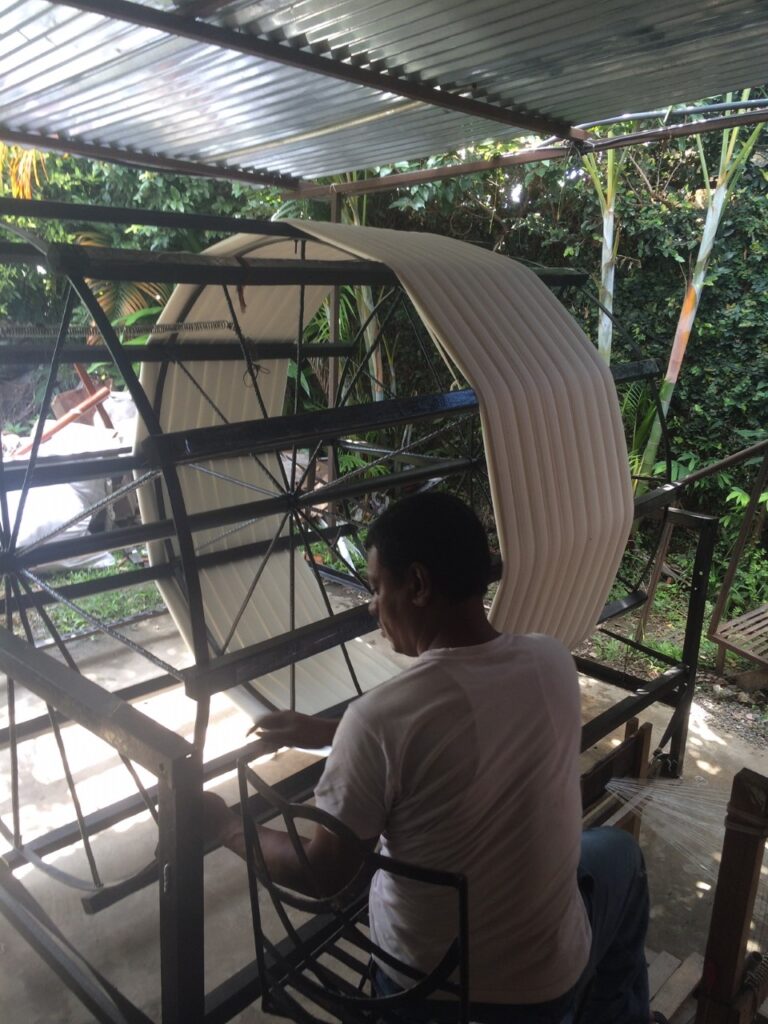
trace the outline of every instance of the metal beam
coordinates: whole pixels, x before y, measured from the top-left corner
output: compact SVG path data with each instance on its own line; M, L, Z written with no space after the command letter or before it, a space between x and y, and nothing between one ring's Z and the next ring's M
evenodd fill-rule
M53 0L57 5L66 6L213 46L241 53L317 74L457 112L533 132L568 139L586 139L587 133L560 120L479 101L470 97L471 87L470 83L459 93L391 73L382 73L345 60L316 54L310 50L272 41L259 36L221 27L176 13L169 13L124 0Z
M487 160L471 161L433 168L426 168L357 181L328 184L302 184L297 191L297 198L329 198L335 195L365 194L380 191L390 191L415 185L473 174L482 174L497 169L552 160L567 159L573 155L571 147L544 145L497 156ZM586 149L589 154L675 138L721 131L734 127L768 121L768 108L737 115L663 127L602 139L590 137Z
M88 247L53 243L47 249L46 259L51 272L77 278L106 280L167 282L176 284L227 285L237 286L258 285L282 286L289 285L318 285L349 284L391 285L399 283L396 274L382 263L362 260L325 261L317 260L268 260L218 256L182 252L160 253L102 247Z
M185 740L106 691L82 675L34 648L5 629L0 627L0 667L11 678L23 684L37 696L107 742L118 751L157 775L165 771L172 762L186 759L194 749Z
M0 138L7 143L43 150L84 157L89 159L106 161L136 168L230 181L240 181L258 187L273 187L284 192L295 192L300 184L300 179L264 171L252 171L240 168L179 159L147 152L95 144L67 137L45 135L15 130L0 124Z
M323 410L316 412L200 428L148 437L142 445L150 465L162 465L166 459L177 465L202 459L278 451L295 445L301 446L413 421L470 414L478 410L478 400L473 390L465 389L460 391L412 397Z
M318 654L377 629L377 622L370 616L367 603L362 605L219 657L208 665L183 670L187 695L198 699L252 680Z
M168 343L162 342L150 345L123 346L126 355L135 363L195 362L208 361L224 362L243 361L242 347L234 339L230 342ZM0 341L0 365L45 365L50 362L53 350L45 346L27 344L27 339ZM255 342L246 340L246 348L252 359L295 359L297 347L294 342L276 341ZM102 358L110 362L113 356L102 346L82 346L63 349L58 357L59 363L89 363ZM302 346L302 355L308 358L328 358L350 355L356 348L348 343L331 344L315 343Z
M49 219L70 222L101 223L161 227L229 234L240 232L290 238L307 239L311 237L299 228L287 222L207 214L170 212L127 207L114 207L43 200L19 199L0 197L0 216L8 216L38 219Z

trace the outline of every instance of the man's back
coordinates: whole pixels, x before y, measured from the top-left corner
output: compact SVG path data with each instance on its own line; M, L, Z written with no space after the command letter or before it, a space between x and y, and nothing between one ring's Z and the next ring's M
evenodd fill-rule
M381 833L384 853L415 864L466 873L469 882L471 998L475 1001L502 1003L543 1002L559 995L579 978L589 951L589 928L576 883L581 828L578 763L580 724L578 683L572 658L558 642L546 637L501 635L484 644L427 650L413 667L351 706L338 729L328 767L316 791L317 804L340 818L365 840ZM370 901L372 933L381 946L420 967L431 967L455 933L455 909L442 895L382 873L373 882Z

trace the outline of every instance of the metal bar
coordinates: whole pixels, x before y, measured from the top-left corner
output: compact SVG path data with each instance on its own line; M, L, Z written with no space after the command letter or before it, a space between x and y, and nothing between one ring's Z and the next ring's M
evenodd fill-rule
M115 207L51 201L0 197L0 216L7 216L75 222L141 225L232 234L240 232L264 235L294 238L307 238L311 237L298 227L285 221L277 221L209 214L169 212L127 207Z
M123 0L53 0L63 5L149 28L171 35L189 39L370 88L382 93L397 95L419 102L541 134L573 139L588 139L588 134L559 120L475 100L466 94L472 91L468 84L460 94L437 86L388 73L383 73L360 65L269 40L259 36L217 26L178 14L161 11Z
M623 364L612 364L610 369L615 383L627 383L635 381L658 377L660 373L660 368L658 362L653 359L645 359Z
M127 454L131 449L122 449L126 454L119 454L104 456L97 453L84 454L76 458L49 456L39 460L32 475L32 486L44 486L60 483L69 483L87 479L119 477L135 471L141 471L149 468L144 457ZM11 491L20 489L28 463L22 461L17 465L12 463L5 466L4 480L5 490Z
M235 342L201 342L199 343L161 343L146 345L123 345L123 350L132 362L141 363L214 361L219 362L240 362L243 358L241 350ZM50 362L52 350L30 345L20 349L17 343L0 343L0 365L45 365ZM290 359L295 357L295 345L289 342L275 341L245 341L252 359ZM102 360L111 360L111 354L99 346L85 346L65 348L59 355L59 363L88 363ZM308 358L332 358L349 354L354 347L347 343L330 344L314 343L303 346L303 355Z
M136 151L91 143L69 137L63 138L16 130L0 125L0 137L6 142L18 145L110 162L128 166L223 180L240 181L257 186L269 186L292 192L300 185L300 179L281 175L266 171L252 171L241 168L180 159L154 154L144 151Z
M688 486L723 470L742 463L749 459L768 451L768 438L699 469L674 482L666 483L655 489L641 495L635 499L635 519L667 506L678 498Z
M151 436L142 444L143 451L148 454L150 465L159 462L158 453L163 451L176 464L221 456L226 457L279 450L294 445L308 445L323 439L330 441L347 434L356 434L415 420L430 419L445 415L463 415L475 412L478 407L477 396L469 389L459 391L388 400L338 409L334 408L317 412L230 424Z
M227 654L204 667L194 666L183 670L187 694L194 698L225 690L328 650L344 642L364 635L376 629L377 625L369 613L367 603Z
M328 184L300 184L297 191L297 198L327 198L335 194L350 195L394 190L411 185L473 174L481 174L499 168L568 158L573 155L570 147L545 145L502 155L488 160L467 162L434 168L428 168L353 182ZM678 137L683 137L721 131L744 124L762 123L768 120L768 109L750 113L696 122L601 139L590 138L585 152L592 153Z
M113 695L123 701L128 702L156 694L162 690L178 686L179 682L175 677L165 674L113 691ZM17 742L22 742L40 735L50 727L50 720L47 714L16 723ZM10 727L0 729L0 749L9 744L11 737ZM67 716L55 710L55 718L58 723L64 724L70 721Z
M643 684L643 689L630 697L626 698L584 724L581 739L581 751L583 752L626 722L640 711L663 698L671 695L684 677L684 670L680 668L673 668L664 673L655 680Z
M107 742L117 750L157 775L166 770L168 762L189 756L192 748L186 741L103 689L79 673L37 650L0 627L0 667L17 681L23 684L37 696Z
M244 503L189 515L189 528L195 533L233 524L247 524L249 520L285 512L296 502L305 509L338 498L355 496L463 471L475 464L472 460L447 460L440 464L416 468L404 472L346 483L343 478L333 484L307 492L295 498L286 493L258 501ZM40 545L28 553L23 552L13 556L0 555L0 572L17 571L29 565L41 565L77 554L91 553L105 550L104 536L109 536L108 549L113 550L151 541L173 538L177 533L173 520L164 519L155 522L110 531L108 535L92 535Z
M706 611L706 603L710 572L717 534L718 520L713 517L684 512L684 521L689 527L694 525L699 527L699 537L695 553L682 654L686 675L684 690L680 697L680 702L683 707L679 720L671 735L670 756L674 771L678 775L682 774L686 749L690 709L694 695L700 647ZM676 521L675 510L671 510L669 520L672 524Z
M260 285L278 286L301 285L366 284L377 285L398 283L395 273L384 264L362 260L341 260L337 261L248 259L181 252L152 252L104 247L88 247L57 243L50 246L47 255L47 262L51 272L71 277L104 280L136 281L145 280L178 284L227 285L237 286Z
M74 584L66 584L56 588L58 594L73 600L169 578L176 572L179 563L175 560L124 573L117 573ZM197 556L199 570L250 558L261 557L272 542L258 541ZM15 608L39 608L55 602L55 598L43 590L21 595L11 604ZM327 540L351 534L355 527L345 524L335 527L318 528L319 539ZM285 537L279 539L275 545L275 551L288 550L290 539ZM6 601L0 598L0 615L5 613ZM101 535L105 542L110 542L112 532ZM105 549L111 547L111 543L107 543Z
M160 775L158 783L159 836L158 857L160 873L160 939L162 1024L203 1024L205 1002L204 967L203 846L202 819L202 766L199 749L182 760L176 761Z

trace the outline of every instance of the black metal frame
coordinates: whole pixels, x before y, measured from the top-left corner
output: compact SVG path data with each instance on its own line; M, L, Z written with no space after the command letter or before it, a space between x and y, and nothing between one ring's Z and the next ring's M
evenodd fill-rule
M340 821L318 807L287 801L249 766L254 750L238 759L238 775L254 938L262 988L262 1010L308 1024L318 1024L312 1006L348 1024L374 1024L378 1021L398 1022L409 1006L432 997L440 999L442 1008L453 1007L457 1024L467 1024L471 1010L469 1002L468 889L465 875L420 867L363 849L354 833ZM380 947L366 934L368 884L376 871L453 891L456 919L455 936L439 962L426 975ZM263 855L257 829L248 808L250 783L288 834L298 860L312 881L312 870L298 834L297 821L319 825L360 849L362 867L354 879L333 895L316 897L296 893L274 882ZM372 956L410 980L402 992L383 996L364 991L370 984L370 960ZM288 916L294 910L329 920L328 936L324 942L306 942ZM263 927L259 896L261 890L269 896L285 937L279 945L272 941ZM289 946L291 957L282 952L281 947ZM341 975L334 962L342 964Z
M0 907L101 1021L146 1019L56 936L43 912L19 893L19 883L8 872L106 828L149 807L159 818L159 859L120 884L95 886L82 898L85 911L93 914L160 878L163 1024L226 1021L260 994L258 974L253 963L206 997L202 989L202 838L199 830L202 783L233 769L245 752L236 750L203 766L200 755L210 695L340 644L375 628L365 606L328 618L238 651L216 655L210 652L198 573L201 568L257 555L266 560L273 550L299 551L318 538L330 543L356 528L344 520L319 528L306 516L320 502L343 508L345 501L378 490L475 473L483 466L482 454L472 450L437 460L411 444L396 448L367 444L373 463L394 467L383 476L349 474L310 491L294 470L281 483L282 492L207 513L187 514L181 492L180 473L196 471L196 461L245 454L251 457L305 446L337 455L351 433L434 419L450 427L478 409L471 390L344 406L353 384L337 379L338 408L166 435L131 366L138 361L184 362L190 357L243 359L258 394L254 359L341 355L356 347L352 344L304 345L301 323L296 343L251 342L241 335L231 306L240 345L208 342L193 346L175 342L141 350L123 345L96 302L85 276L133 275L201 284L266 283L394 283L393 272L379 264L293 260L270 264L173 255L167 257L46 245L25 235L25 241L0 247L0 259L48 261L51 268L66 274L102 334L108 356L120 370L150 433L139 453L95 454L80 460L41 458L37 440L27 464L0 467L3 548L0 567L7 584L0 608L8 627L15 612L23 618L32 607L43 613L52 600L69 601L151 579L179 579L190 602L195 668L182 672L154 658L161 675L111 696L79 674L61 639L53 635L68 664L60 664L6 630L0 632L0 667L8 674L10 708L17 682L46 702L53 729L68 719L103 737L125 758L150 769L158 784L97 813L84 816L24 846L15 809L13 837L18 847L4 858L8 871L0 872ZM70 541L49 540L15 551L5 493L56 482L129 474L162 475L169 508L158 521ZM675 708L663 746L671 740L670 768L682 767L715 522L675 510L668 514L699 535L683 661L651 682L584 661L579 666L590 674L632 692L630 696L583 727L584 749L657 700ZM47 588L33 572L40 564L73 555L174 538L179 549L165 565L69 587ZM179 682L199 703L194 746L145 719L129 702ZM198 531L238 526L256 517L279 513L293 524L290 534L209 554L194 550ZM138 222L155 223L159 214L139 211L114 211L0 199L0 212L25 215L32 204L40 217ZM244 225L235 218L199 218L162 214L164 225L238 231ZM299 801L308 797L323 767L320 763L284 782L282 796ZM41 732L44 718L18 723L11 709L9 727L0 734L0 743L16 744ZM52 350L52 382L58 365L83 354L67 344L68 313ZM292 226L247 221L248 230L303 240L310 237ZM615 377L624 381L648 377L657 367L643 361L614 368ZM574 276L541 270L540 276L554 287L572 285ZM0 344L0 362L21 363L20 351ZM321 923L307 928L310 943L327 939ZM263 820L269 809L252 799L250 810ZM663 507L677 495L671 490L652 500Z

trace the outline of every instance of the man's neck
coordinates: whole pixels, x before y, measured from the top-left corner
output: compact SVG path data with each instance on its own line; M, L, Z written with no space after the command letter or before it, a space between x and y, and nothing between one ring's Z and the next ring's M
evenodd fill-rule
M481 645L494 639L500 634L488 621L482 599L476 598L453 605L447 604L441 607L423 631L418 653L421 654L430 649L449 647L454 648Z

